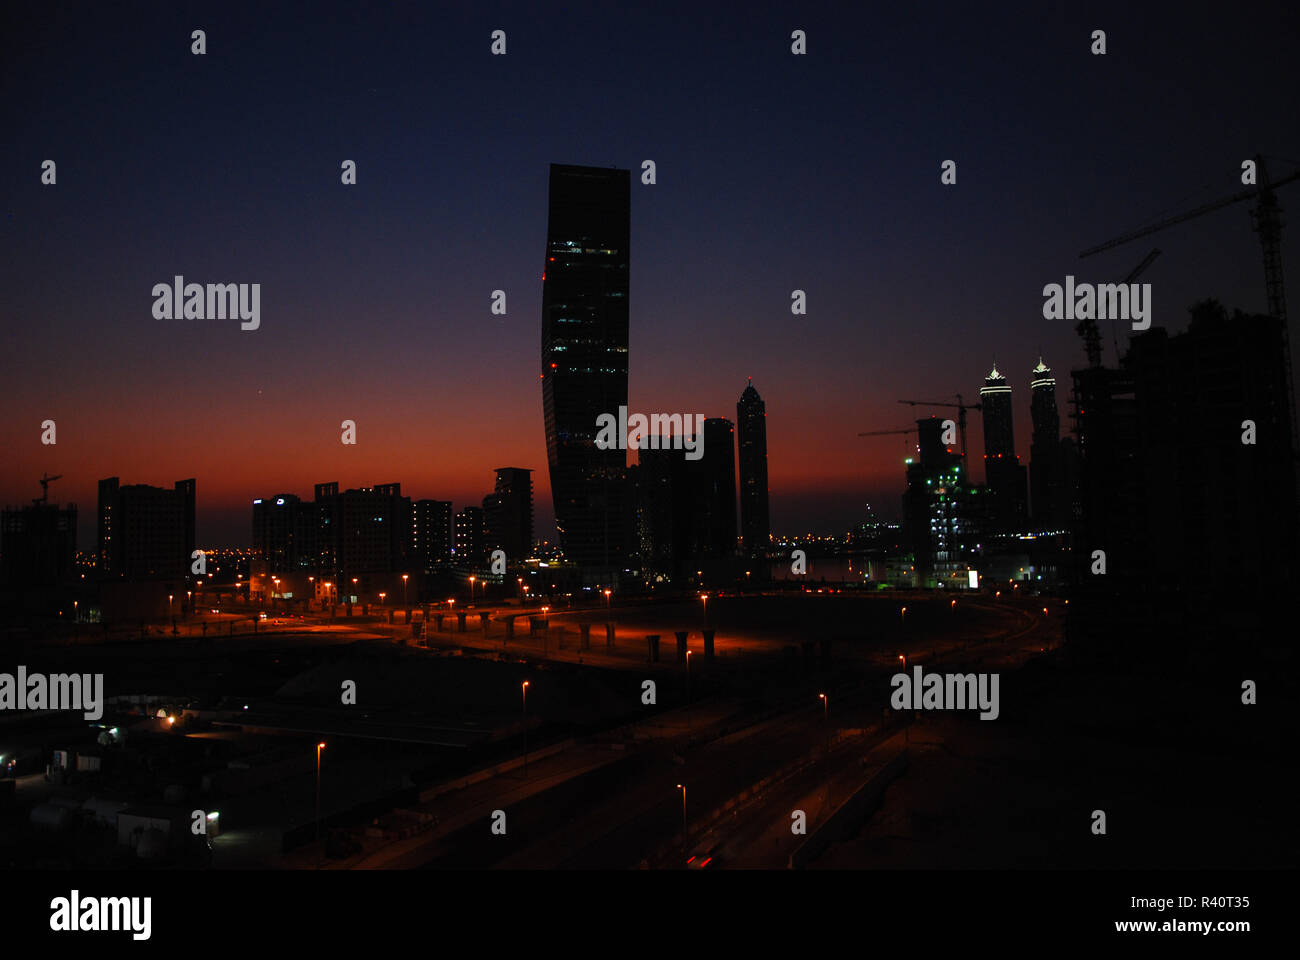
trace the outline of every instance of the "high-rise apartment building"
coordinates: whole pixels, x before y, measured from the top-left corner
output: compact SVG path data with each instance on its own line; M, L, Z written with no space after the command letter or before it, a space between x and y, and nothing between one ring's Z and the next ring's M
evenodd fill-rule
M135 578L158 577L184 577L189 573L195 544L195 479L177 481L171 490L142 484L122 486L116 476L99 481L98 489L98 569L101 576Z

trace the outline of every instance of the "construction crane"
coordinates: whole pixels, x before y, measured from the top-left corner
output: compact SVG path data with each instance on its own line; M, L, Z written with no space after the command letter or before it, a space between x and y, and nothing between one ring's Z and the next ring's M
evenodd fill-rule
M1083 339L1090 369L1102 366L1101 345L1101 336L1095 318L1089 317L1079 321L1075 328L1076 333ZM1121 281L1121 285L1127 285L1135 281L1154 261L1162 252L1158 249L1154 249ZM1117 364L1119 357L1118 337L1112 317L1112 332Z
M907 435L916 433L917 429L914 425L913 427L890 430L883 430L864 432L858 434L859 437L866 437L888 435Z
M1141 228L1130 231L1102 244L1084 250L1079 255L1081 259L1241 201L1255 199L1255 205L1251 212L1255 230L1259 236L1263 254L1268 312L1280 322L1283 347L1283 358L1289 415L1292 425L1292 444L1296 448L1295 402L1281 256L1282 221L1275 191L1282 186L1300 179L1300 169L1274 181L1269 180L1264 157L1258 153L1254 158L1257 182L1250 188Z
M62 475L50 476L44 473L40 481L43 490L41 498L33 498L33 505L43 505L47 503L48 497L48 487L49 483L62 478Z
M958 423L960 432L962 457L966 457L967 450L966 437L966 410L978 410L982 409L980 402L970 405L963 404L962 394L954 394L958 403L905 400L899 400L898 402L913 406L937 406L955 408L959 411Z
M858 436L861 437L885 435L908 434L916 432L916 427L910 427L901 429L872 431L859 433Z

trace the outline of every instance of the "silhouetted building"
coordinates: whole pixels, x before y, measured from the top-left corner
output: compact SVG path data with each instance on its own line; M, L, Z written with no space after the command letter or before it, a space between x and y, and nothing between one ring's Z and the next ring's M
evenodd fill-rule
M682 451L669 449L665 446L660 449L641 448L638 452L638 464L631 471L635 518L635 533L639 565L644 573L672 576L680 572L682 553L678 548L675 519L684 460Z
M410 499L401 495L400 482L345 491L340 497L341 569L345 572L401 572L407 564L411 526L410 513Z
M410 497L401 496L400 483L384 484L339 492L337 481L315 485L316 500L310 509L303 505L306 516L313 517L317 532L315 552L319 560L313 569L324 575L344 578L356 574L405 572L411 554L412 517Z
M195 479L177 481L172 489L140 485L121 485L118 477L100 480L98 487L98 571L101 576L134 578L151 577L184 577L190 572L195 544Z
M1157 621L1169 628L1181 617L1172 638L1184 646L1217 644L1232 636L1265 636L1269 615L1261 598L1296 586L1297 512L1294 459L1281 323L1273 317L1228 312L1213 300L1193 305L1188 330L1173 336L1159 327L1133 336L1120 370L1097 368L1074 371L1076 431L1081 461L1075 577L1093 599L1093 614L1117 636L1148 635ZM1119 630L1122 609L1132 630ZM1099 555L1104 555L1105 574L1097 573ZM1249 442L1247 420L1254 425L1254 442Z
M0 516L0 582L7 586L38 587L51 587L70 583L76 579L76 544L77 510L75 505L61 507L43 501L29 506L5 509Z
M543 275L542 338L542 386L549 471L557 526L565 558L583 567L583 579L610 582L624 565L631 514L626 475L626 451L618 448L599 450L595 444L597 419L602 413L616 416L628 397L628 316L630 216L630 171L552 164L550 171L546 258Z
M712 557L735 556L737 549L737 519L734 427L730 420L723 418L705 418L703 431L704 441L703 454L697 465L702 474L701 525L703 539L699 546L701 555Z
M739 492L741 531L744 553L751 557L763 555L770 546L770 525L765 404L750 379L737 404L736 432L738 444Z
M481 563L484 557L484 514L482 508L467 506L455 515L454 537L455 535L454 558L458 564L470 563L474 564Z
M423 499L413 503L413 560L418 567L427 572L450 561L452 546L452 502Z
M994 366L980 391L984 434L986 484L988 488L992 523L999 532L1010 532L1022 527L1027 515L1026 473L1015 452L1011 387Z
M323 574L330 575L339 573L340 568L339 535L339 482L315 484L312 508L316 532L316 569Z
M639 449L639 464L631 472L634 479L634 528L638 544L638 559L643 572L679 577L694 577L698 569L708 567L712 575L731 576L735 571L718 561L736 557L736 497L735 488L734 429L729 419L713 418L704 420L702 456L697 460L687 459L682 449L671 449L672 439L661 440L660 449Z
M944 421L934 416L917 420L918 456L907 460L907 490L903 498L903 540L915 557L916 586L942 585L962 589L968 588L968 567L978 568L979 544L985 518L984 492L967 480L961 454L949 452L942 439Z
M253 501L253 548L267 564L267 572L271 574L313 571L317 569L319 550L317 513L314 503L304 503L295 495L285 493L258 499Z
M495 491L483 500L485 550L489 553L494 550L503 550L509 564L519 564L532 553L533 529L533 488L531 470L522 468L497 468Z
M1067 494L1063 485L1062 454L1059 417L1055 391L1055 379L1041 357L1031 376L1031 409L1032 425L1030 474L1032 519L1038 530L1060 530L1069 527L1070 514Z

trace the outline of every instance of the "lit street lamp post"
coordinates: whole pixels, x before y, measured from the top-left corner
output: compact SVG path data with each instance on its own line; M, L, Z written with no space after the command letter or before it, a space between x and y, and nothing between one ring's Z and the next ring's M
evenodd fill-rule
M693 697L691 669L690 668L692 651L688 649L686 652L686 659L688 690L688 734L692 731L693 727L692 719L693 705Z
M320 807L321 785L321 752L327 745L323 742L318 742L316 750L316 839L319 844L320 838Z
M471 589L471 606L474 601L474 590L476 578L473 574L468 577L468 581Z
M682 792L682 818L683 826L682 830L683 834L683 840L685 840L687 828L686 801L686 789L685 785L679 783L677 786Z
M820 693L819 696L823 703L824 711L824 723L826 727L826 748L828 758L830 753L830 734L828 714L828 696L824 693Z
M409 574L403 574L402 578L403 582L403 607L407 606L408 602L407 587L409 576Z
M529 681L524 681L521 686L522 700L522 710L524 745L524 776L527 777L528 765L528 732L526 718L526 693L529 685Z
M910 723L905 723L905 744L910 742ZM907 666L905 654L900 654L899 659L902 663L903 670L906 671Z

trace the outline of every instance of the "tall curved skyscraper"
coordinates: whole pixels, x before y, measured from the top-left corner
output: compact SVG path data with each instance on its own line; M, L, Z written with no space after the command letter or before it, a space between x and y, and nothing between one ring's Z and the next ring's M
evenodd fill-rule
M630 170L554 165L550 167L547 243L543 277L542 336L542 387L550 480L556 519L565 558L580 565L585 582L612 582L626 565L629 519L625 449L600 450L595 445L597 417L607 413L617 418L628 397L628 315L630 216Z
M770 535L769 498L765 404L750 379L737 404L737 436L739 452L740 506L742 543L745 555L750 557L761 556L769 547Z

